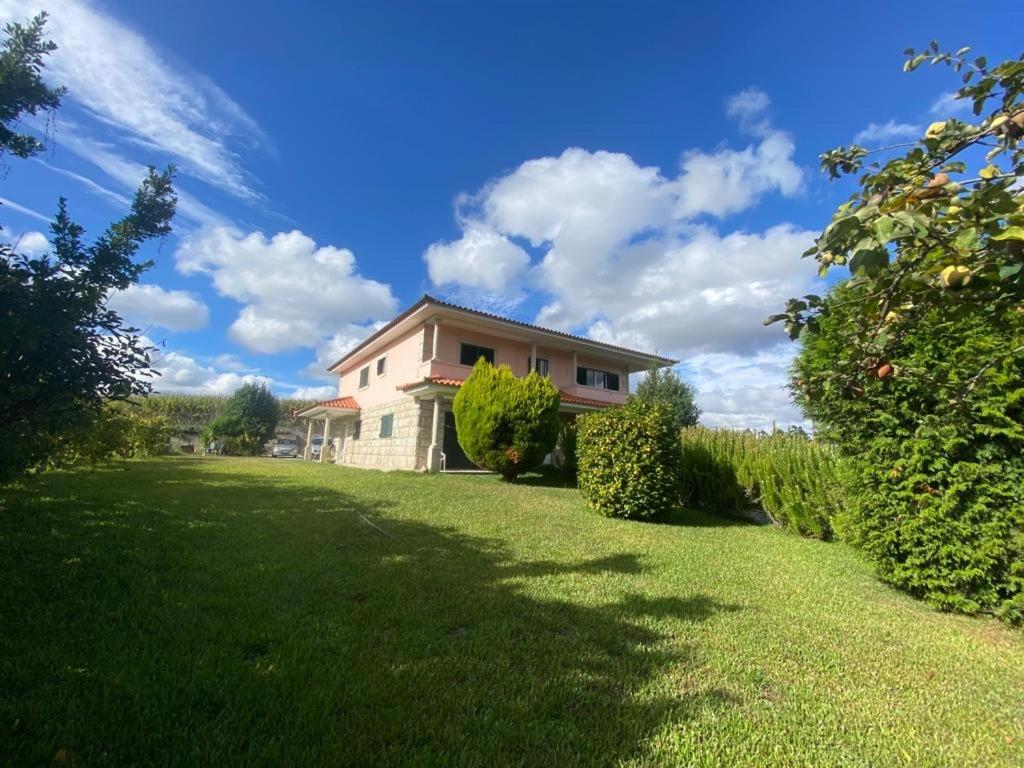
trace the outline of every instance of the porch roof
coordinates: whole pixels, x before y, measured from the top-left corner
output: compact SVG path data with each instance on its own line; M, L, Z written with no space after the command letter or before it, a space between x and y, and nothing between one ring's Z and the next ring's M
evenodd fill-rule
M301 418L311 418L321 416L334 416L355 415L359 413L360 407L355 399L348 395L347 397L335 398L319 402L312 406L296 413L296 417Z

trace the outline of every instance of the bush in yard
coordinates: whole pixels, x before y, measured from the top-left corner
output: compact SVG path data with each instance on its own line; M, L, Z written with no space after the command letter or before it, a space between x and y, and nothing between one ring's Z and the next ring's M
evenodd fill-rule
M561 463L560 467L570 479L575 480L578 469L577 447L578 443L578 427L575 420L561 422L557 445L561 452Z
M578 417L578 485L589 505L604 515L632 519L648 519L669 511L678 504L681 494L681 456L679 436L670 412L662 406L635 401L623 406Z
M117 459L125 459L157 455L166 452L170 440L175 431L166 417L148 412L135 403L111 401L92 420L67 432L54 451L50 454L48 464L52 467L92 467Z
M260 455L267 441L272 438L279 419L279 408L277 400L264 384L248 383L239 388L229 399L220 415L210 423L204 435L205 440L217 440L223 444L223 451L230 455Z
M811 439L801 431L765 434L693 427L682 431L684 485L690 493L689 501L711 511L724 514L740 514L756 506L775 523L803 534L826 539L832 536L833 521L842 513L843 505L838 479L835 452L831 446Z
M481 358L456 395L453 406L459 443L468 458L482 468L497 472L508 482L524 472L536 468L554 448L559 434L558 410L560 405L560 393L549 378L533 372L523 378L516 378L506 364L496 368Z

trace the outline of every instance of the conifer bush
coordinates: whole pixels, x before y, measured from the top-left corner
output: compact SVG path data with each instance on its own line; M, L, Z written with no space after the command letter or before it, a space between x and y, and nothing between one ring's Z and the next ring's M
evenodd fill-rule
M663 406L634 401L626 405L578 417L578 479L580 490L590 506L606 516L645 520L666 513L678 505L681 495L681 452L679 435L671 415Z
M506 481L512 481L519 475L539 466L556 445L560 428L558 416L560 392L550 379L533 372L523 378L516 378L507 365L496 367L481 358L456 395L453 406L459 443L468 458L479 467L499 473Z
M738 514L753 508L759 509L775 523L805 535L826 539L832 536L833 522L843 511L843 499L839 486L837 463L834 449L799 432L777 432L769 435L693 426L682 431L684 484L690 493L688 501L710 511L723 514Z

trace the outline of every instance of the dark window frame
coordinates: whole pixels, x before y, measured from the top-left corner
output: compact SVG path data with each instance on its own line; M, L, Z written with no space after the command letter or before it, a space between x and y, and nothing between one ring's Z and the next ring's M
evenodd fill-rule
M539 375L546 376L550 376L550 364L549 359L537 357L535 362L531 355L528 359L528 371L532 371L536 370Z
M590 368L578 365L576 379L578 385L597 389L601 389L609 391L620 391L620 379L619 374L612 372L599 369Z
M369 376L370 366L368 365L359 370L359 380L358 389L362 389L369 386Z
M385 439L392 438L394 425L394 414L392 413L381 415L380 420L379 438ZM385 431L385 425L387 428Z
M460 365L471 367L482 357L492 365L495 365L495 349L475 343L462 341L460 344ZM471 356L472 362L464 362ZM468 357L467 350L471 350Z
M361 419L356 419L353 424L352 433L352 437L354 441L360 439L361 431Z
M387 370L387 357L386 355L379 358L376 362L376 374L379 378L385 375Z

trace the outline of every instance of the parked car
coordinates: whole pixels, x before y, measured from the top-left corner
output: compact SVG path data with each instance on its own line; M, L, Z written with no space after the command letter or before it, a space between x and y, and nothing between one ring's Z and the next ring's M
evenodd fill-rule
M274 443L271 454L275 458L296 458L298 455L298 444L297 439L293 436L283 436L277 438Z
M314 461L319 461L323 443L323 436L317 436L312 438L311 447L311 459Z

